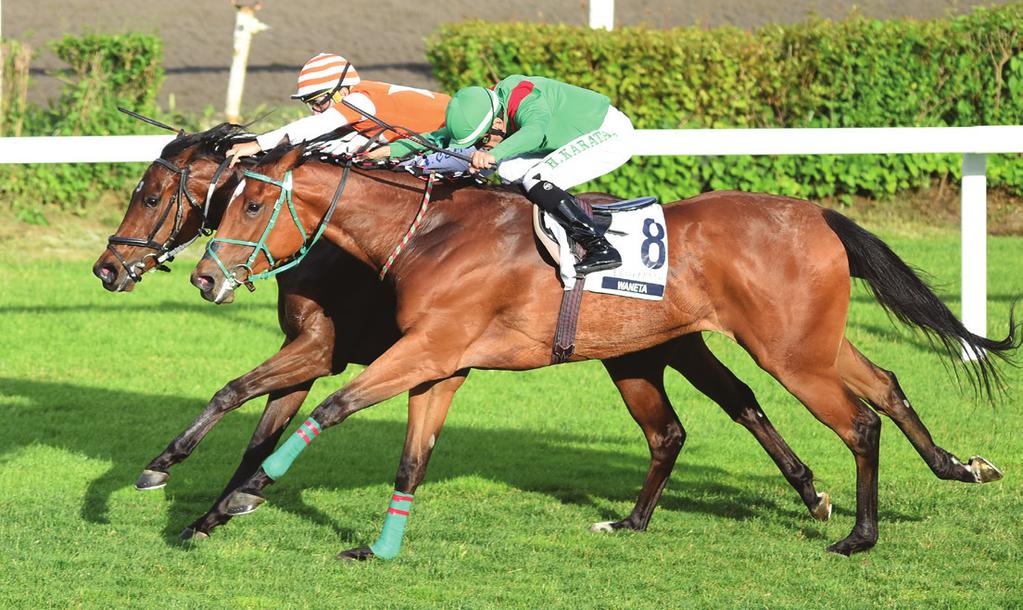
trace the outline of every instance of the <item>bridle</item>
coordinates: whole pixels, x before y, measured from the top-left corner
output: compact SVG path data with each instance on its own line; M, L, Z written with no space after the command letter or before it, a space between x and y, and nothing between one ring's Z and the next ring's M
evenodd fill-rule
M147 238L125 237L116 234L108 237L107 248L120 263L130 278L136 283L141 282L143 274L147 271L146 263L149 258L155 259L153 268L165 272L171 271L165 263L173 260L175 256L194 242L200 236L210 236L213 231L207 224L212 196L223 173L228 166L229 160L225 159L217 169L208 187L204 205L196 201L188 187L190 167L180 168L170 161L159 157L154 162L178 176L178 184L176 192L172 195ZM200 215L201 223L195 235L176 247L172 246L183 228L182 220L184 211L183 199ZM116 248L118 245L146 248L154 251L144 255L139 261L130 264ZM171 214L173 208L174 215L173 228L164 243L155 242L155 238Z
M231 290L240 285L245 285L250 292L256 290L251 281L270 278L299 264L321 237L334 213L349 176L352 162L350 157L345 164L342 176L328 208L311 237L305 231L293 202L293 187L292 170L287 170L282 181L277 180L265 175L250 171L244 171L243 176L280 187L280 193L266 227L257 242L216 237L210 240L207 245L207 254L214 260L221 270ZM294 253L276 262L265 243L275 225L285 202L295 225L303 237L303 245ZM216 243L253 247L253 251L245 263L238 264L229 270L216 252ZM254 275L251 268L261 252L264 254L270 266L268 270ZM240 269L246 273L241 279L235 272ZM245 184L239 184L239 193Z

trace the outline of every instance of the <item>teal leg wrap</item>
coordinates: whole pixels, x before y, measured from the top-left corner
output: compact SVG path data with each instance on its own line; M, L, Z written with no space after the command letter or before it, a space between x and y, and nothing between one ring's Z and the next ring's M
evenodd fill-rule
M412 494L395 491L392 495L388 510L380 536L369 548L379 558L388 560L396 557L399 553L413 498Z
M262 468L270 478L276 481L285 474L299 454L321 433L321 427L315 420L309 418L299 426L293 435L262 463Z

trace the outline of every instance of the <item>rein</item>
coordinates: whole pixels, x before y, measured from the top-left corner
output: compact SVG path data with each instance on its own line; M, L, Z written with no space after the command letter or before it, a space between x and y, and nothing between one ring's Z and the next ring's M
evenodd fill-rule
M177 190L170 198L158 221L146 238L124 237L115 234L108 237L108 248L134 282L141 282L141 275L136 270L145 270L146 259L153 258L155 262L154 268L163 271L171 271L164 263L173 260L174 256L194 241L200 234L209 235L213 232L205 227L211 198L214 187L222 172L223 164L218 170L207 194L205 207L200 205L194 198L187 187L190 168L179 168L171 162L161 157L153 161L179 177ZM181 221L184 210L182 200L186 200L201 216L202 222L198 233L181 246L171 249L170 244L174 242L183 227ZM154 251L143 256L138 262L131 264L115 249L118 245L146 248ZM171 214L174 207L174 223L170 235L163 243L157 243L154 238Z
M311 237L305 231L293 202L293 170L287 170L283 180L279 181L259 173L248 171L242 172L245 177L268 183L279 187L281 192L274 205L273 211L265 229L257 242L216 237L210 240L207 245L207 253L218 265L232 289L243 284L250 292L255 290L252 280L267 279L293 267L301 262L322 235L334 213L348 179L352 163L350 158L345 164L343 174L329 206ZM276 262L265 243L275 225L285 201L293 221L304 239L300 250ZM253 247L253 252L245 263L235 265L230 271L216 252L215 243ZM271 267L267 270L258 274L252 274L252 265L262 251ZM235 272L238 268L245 270L244 279L239 279Z
M364 153L372 143L374 138L384 132L389 131L394 133L399 136L406 137L435 152L447 154L464 161L471 162L471 158L451 150L447 150L436 146L430 142L420 134L410 129L400 126L393 126L379 118L352 104L345 99L341 99L340 103L364 116L379 127L379 131L365 144L360 149L357 154Z

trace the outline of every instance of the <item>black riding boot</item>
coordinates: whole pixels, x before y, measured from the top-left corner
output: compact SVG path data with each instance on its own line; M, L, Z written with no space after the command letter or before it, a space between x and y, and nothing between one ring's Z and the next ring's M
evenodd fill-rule
M551 214L566 231L570 239L579 244L585 250L585 256L574 266L578 275L620 267L622 262L620 254L598 231L592 219L581 209L573 196L547 181L541 181L525 194L535 204Z

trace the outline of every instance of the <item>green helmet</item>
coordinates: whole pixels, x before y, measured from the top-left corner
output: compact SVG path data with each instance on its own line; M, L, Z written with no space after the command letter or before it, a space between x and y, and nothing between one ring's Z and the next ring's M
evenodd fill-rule
M489 131L500 107L497 95L493 90L478 86L471 86L459 90L451 99L447 106L445 118L446 125L452 136L451 146L467 146L473 144Z

